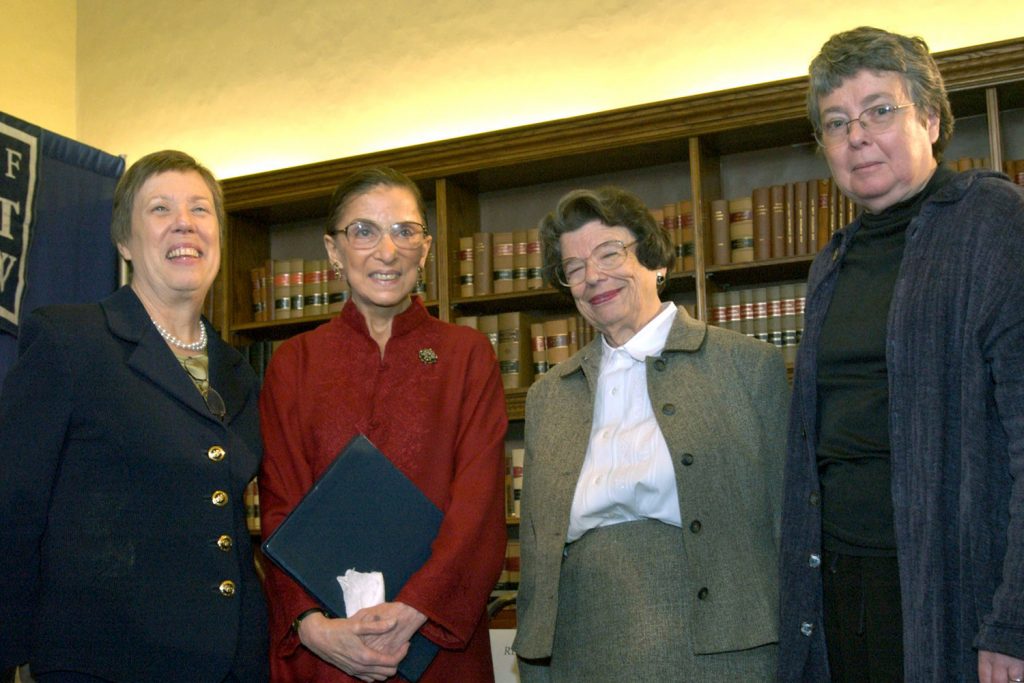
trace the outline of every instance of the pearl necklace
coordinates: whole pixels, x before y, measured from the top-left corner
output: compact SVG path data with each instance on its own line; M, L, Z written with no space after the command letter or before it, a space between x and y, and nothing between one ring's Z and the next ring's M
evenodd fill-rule
M202 322L199 323L200 333L200 337L198 341L190 343L186 343L181 340L164 329L155 319L151 318L152 322L163 339L172 345L188 351L203 351L207 346L208 339L206 329Z

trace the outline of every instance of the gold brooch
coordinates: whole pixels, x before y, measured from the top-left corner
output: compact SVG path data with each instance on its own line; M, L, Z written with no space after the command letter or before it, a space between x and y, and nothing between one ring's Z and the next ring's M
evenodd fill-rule
M433 349L429 348L419 349L418 356L422 363L427 364L435 364L437 361L437 356Z

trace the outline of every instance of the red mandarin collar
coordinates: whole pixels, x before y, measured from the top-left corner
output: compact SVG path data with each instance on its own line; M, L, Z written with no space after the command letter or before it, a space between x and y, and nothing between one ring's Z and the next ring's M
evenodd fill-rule
M412 295L410 306L404 311L396 315L393 320L391 334L392 338L404 336L421 325L430 317L421 300L418 296ZM365 318L350 298L344 305L339 318L343 323L367 339L371 338Z

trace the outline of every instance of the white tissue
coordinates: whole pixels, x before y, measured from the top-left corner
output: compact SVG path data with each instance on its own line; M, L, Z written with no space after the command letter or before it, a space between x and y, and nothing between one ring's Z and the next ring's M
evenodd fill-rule
M346 617L351 617L361 609L374 606L384 602L385 594L384 580L381 572L359 572L349 568L343 576L338 576L337 579L342 589L346 608Z

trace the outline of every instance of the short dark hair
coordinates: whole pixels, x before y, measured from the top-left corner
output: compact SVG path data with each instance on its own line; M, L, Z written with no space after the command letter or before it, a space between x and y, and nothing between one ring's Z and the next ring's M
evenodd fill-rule
M406 175L390 167L375 167L356 171L341 182L334 191L330 202L325 233L331 235L345 209L352 200L380 186L400 188L406 189L414 196L423 224L427 225L427 215L425 203L417 184Z
M111 226L111 238L115 245L126 245L131 237L132 212L138 191L149 178L167 172L186 172L193 171L199 174L210 190L213 200L219 230L222 237L226 221L223 193L219 183L210 171L185 152L173 150L164 150L148 154L135 161L121 177L115 188L113 200L113 212Z
M842 85L843 81L863 71L897 73L903 78L909 97L919 107L921 117L933 114L939 116L939 135L932 147L933 157L939 162L953 132L954 120L942 77L925 41L919 37L910 37L871 27L863 26L852 30L835 34L822 47L819 53L812 61L809 68L810 80L807 95L807 112L815 130L821 132L819 98L826 96Z
M607 186L594 190L580 189L569 192L560 199L555 210L542 219L539 225L543 257L543 271L546 282L567 295L571 290L556 279L555 269L562 261L560 235L574 231L595 220L609 227L626 227L637 240L636 253L638 261L649 270L667 267L673 258L673 249L669 236L654 219L641 199L629 191L613 186Z

